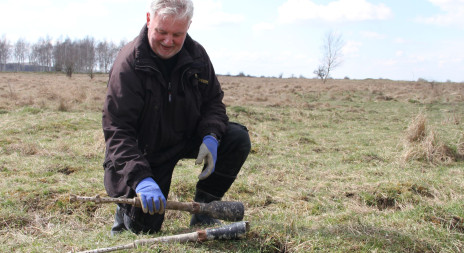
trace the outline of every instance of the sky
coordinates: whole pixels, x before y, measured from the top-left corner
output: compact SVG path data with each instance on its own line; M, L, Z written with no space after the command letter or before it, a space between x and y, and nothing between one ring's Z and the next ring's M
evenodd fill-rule
M329 32L338 34L344 42L341 57L342 63L332 71L332 78L365 79L369 78L414 81L419 80L464 82L464 0L247 0L193 0L195 8L193 21L189 31L190 36L205 47L218 74L263 76L276 77L315 77L314 71L319 66L323 53L324 39ZM81 39L90 36L99 41L108 40L116 43L132 40L146 23L147 0L0 0L0 39L4 36L13 44L21 37L32 44L47 36L55 40L64 38Z

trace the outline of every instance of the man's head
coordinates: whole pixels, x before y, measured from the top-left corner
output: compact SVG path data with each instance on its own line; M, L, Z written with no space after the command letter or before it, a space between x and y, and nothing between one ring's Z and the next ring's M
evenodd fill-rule
M181 49L185 40L193 15L193 2L190 0L154 0L150 2L149 11L147 15L148 38L150 46L157 56L163 59L169 59L178 53Z

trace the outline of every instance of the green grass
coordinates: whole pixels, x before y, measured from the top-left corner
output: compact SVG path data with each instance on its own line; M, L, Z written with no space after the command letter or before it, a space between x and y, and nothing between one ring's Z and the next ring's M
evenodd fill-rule
M294 98L309 106L296 107L236 106L227 107L230 118L247 126L252 140L252 151L237 179L224 199L242 201L246 207L245 219L250 221L251 229L245 240L163 245L151 249L157 252L370 252L464 252L464 162L460 158L449 164L436 164L415 160L405 161L401 159L405 132L412 120L421 112L427 116L427 127L435 131L439 139L456 151L464 132L464 102L421 102L415 98L403 101L394 99L376 100L373 95L362 91L354 91L337 94L328 93L296 94ZM102 166L104 149L99 110L82 107L66 110L55 107L36 108L32 106L0 109L0 252L60 252L91 249L125 244L151 236L127 233L111 238L109 231L113 221L114 205L103 205L68 203L69 194L92 196L98 194L105 195ZM179 163L174 173L170 198L182 201L191 201L200 168L189 159ZM163 230L158 236L192 232L188 226L190 215L168 210ZM136 252L144 252L149 248L142 248Z

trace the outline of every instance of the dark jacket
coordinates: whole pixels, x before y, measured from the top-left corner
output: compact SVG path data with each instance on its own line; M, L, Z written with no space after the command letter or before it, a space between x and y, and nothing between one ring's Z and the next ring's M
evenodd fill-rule
M225 106L222 101L223 93L207 53L201 45L193 40L187 35L184 45L178 55L178 61L174 68L169 82L166 81L154 60L153 54L149 45L146 25L139 36L122 48L118 55L110 72L107 95L103 110L102 124L106 143L105 166L105 176L104 183L108 194L113 197L130 197L135 194L134 189L141 180L156 173L156 166L162 164L177 155L185 148L188 140L194 136L202 137L210 133L216 134L219 138L224 134L228 121Z

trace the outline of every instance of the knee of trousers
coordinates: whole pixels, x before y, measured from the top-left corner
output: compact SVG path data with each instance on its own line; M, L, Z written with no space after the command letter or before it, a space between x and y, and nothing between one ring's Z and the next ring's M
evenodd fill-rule
M207 193L217 197L222 198L229 189L234 182L236 178L236 176L231 176L223 174L217 172L213 172L209 177L203 180L198 181L196 188Z
M239 159L246 159L251 149L251 143L248 131L246 127L242 125L235 123L231 123L226 134L221 142L219 146L218 152L218 156L222 156L226 157L233 156Z
M251 148L251 143L248 130L245 126L235 123L230 127L234 129L231 130L232 136L231 140L232 138L233 145L238 152L244 153L248 154Z

